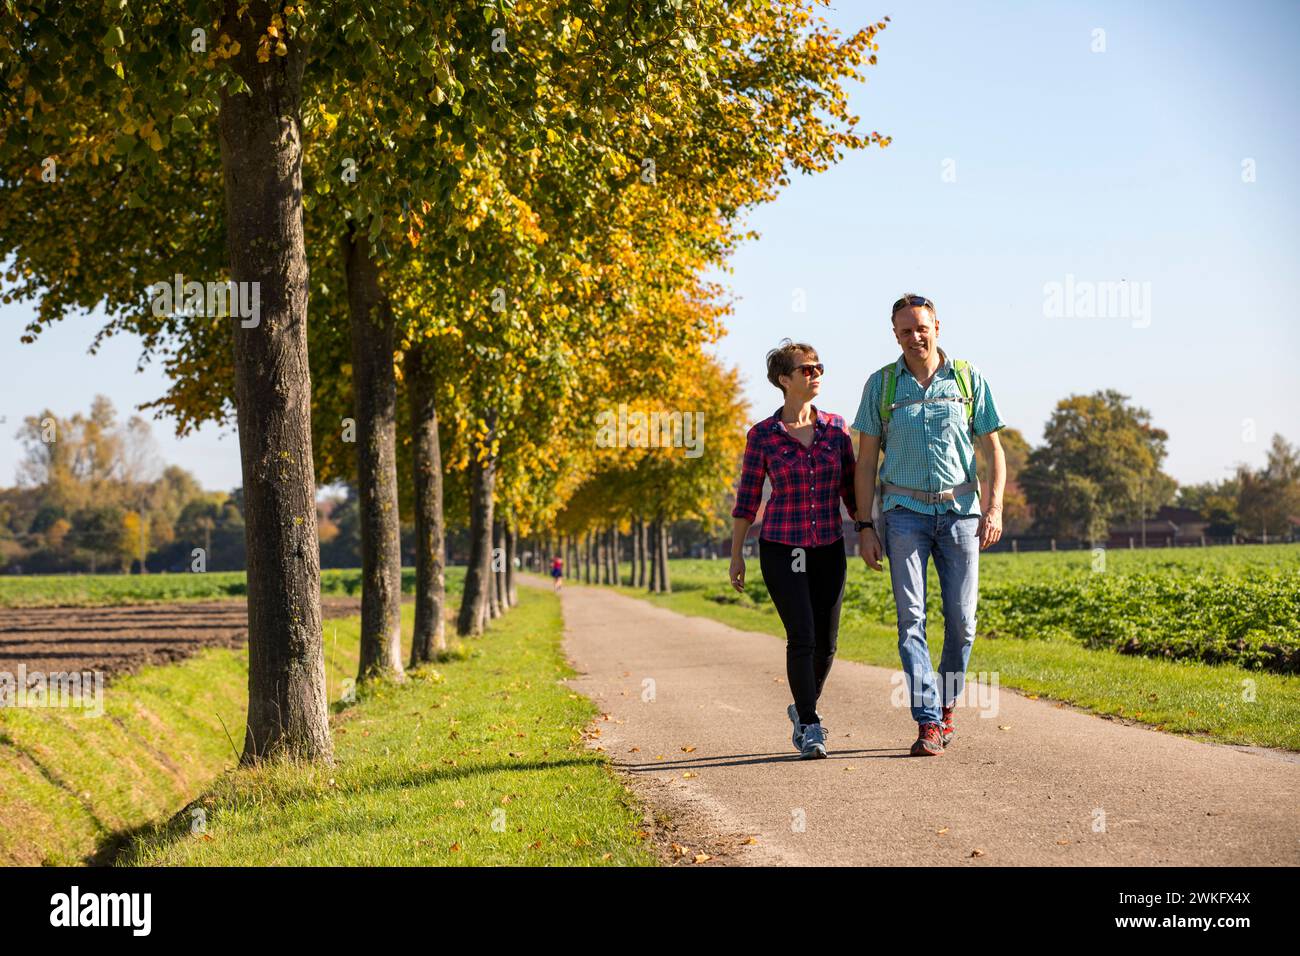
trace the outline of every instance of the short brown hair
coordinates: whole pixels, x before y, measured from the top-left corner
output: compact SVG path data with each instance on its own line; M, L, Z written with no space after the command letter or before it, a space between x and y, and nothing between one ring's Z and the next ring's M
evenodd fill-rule
M937 321L937 313L933 304L928 298L915 293L906 293L894 302L891 313L891 325L897 312L907 307L916 307L927 308L931 313L933 321ZM925 300L921 303L915 303L917 299Z
M778 380L780 375L792 375L796 367L796 354L803 353L810 355L815 362L820 361L817 351L810 345L806 343L796 343L787 337L779 342L778 347L768 352L766 358L768 380L785 394L785 389Z

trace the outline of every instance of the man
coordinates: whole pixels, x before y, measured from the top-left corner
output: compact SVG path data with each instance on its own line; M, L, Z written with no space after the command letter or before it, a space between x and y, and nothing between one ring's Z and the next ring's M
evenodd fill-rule
M894 303L890 323L902 353L896 362L869 376L853 428L860 433L855 483L860 554L871 569L881 572L881 555L888 556L897 616L900 656L919 736L910 751L913 756L941 755L954 734L953 710L961 693L975 632L979 551L1000 540L1005 461L996 430L1004 427L986 382L972 364L950 359L938 345L940 324L932 301L909 293ZM927 645L925 605L927 562L933 557L940 582L945 630L937 684ZM883 541L871 519L878 457L883 442L884 458L881 470ZM991 486L984 489L981 503L975 467L975 440L991 465Z

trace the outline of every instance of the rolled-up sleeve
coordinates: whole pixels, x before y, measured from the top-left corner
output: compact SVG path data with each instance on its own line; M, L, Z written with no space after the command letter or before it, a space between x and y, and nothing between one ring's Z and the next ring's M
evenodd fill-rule
M856 494L854 481L855 473L855 456L851 437L848 431L841 426L840 437L842 450L841 467L841 483L840 494L850 516L856 517Z
M735 504L731 512L732 517L753 521L762 500L762 491L766 470L757 427L753 427L748 432L741 473L736 489Z
M996 407L992 393L986 381L976 368L972 368L972 389L974 393L972 420L974 435L981 436L998 430L1006 426Z
M880 436L882 429L880 414L880 373L872 373L864 385L863 391L856 417L852 428L861 433L876 437Z

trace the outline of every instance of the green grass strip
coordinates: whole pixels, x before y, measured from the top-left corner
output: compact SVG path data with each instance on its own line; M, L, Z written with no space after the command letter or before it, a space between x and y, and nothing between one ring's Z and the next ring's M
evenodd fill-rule
M192 810L140 834L117 862L127 865L651 865L656 861L641 832L641 813L630 794L614 776L604 755L584 749L580 731L597 711L592 703L559 683L572 673L561 652L562 622L556 597L521 587L519 605L443 663L413 671L405 683L366 685L353 705L341 708L334 718L337 765L331 768L287 765L227 772L193 806L203 811L204 833L194 833ZM358 621L338 621L338 647L356 647Z

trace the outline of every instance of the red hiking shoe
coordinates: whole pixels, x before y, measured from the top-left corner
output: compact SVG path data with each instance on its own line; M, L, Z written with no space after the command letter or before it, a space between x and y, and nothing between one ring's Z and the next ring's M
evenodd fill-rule
M941 725L937 723L924 723L919 725L919 737L912 746L910 752L912 756L925 756L942 755L944 751L944 746L941 735Z
M953 719L953 714L956 704L955 700L953 703L942 708L942 714L941 729L940 733L942 742L945 747L949 744L955 733L955 727Z

